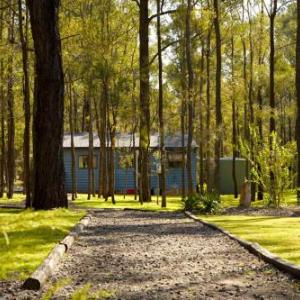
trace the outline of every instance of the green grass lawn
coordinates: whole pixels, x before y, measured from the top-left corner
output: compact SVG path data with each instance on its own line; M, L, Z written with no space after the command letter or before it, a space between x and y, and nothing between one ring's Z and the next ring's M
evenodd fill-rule
M15 204L20 203L25 200L25 195L21 193L16 193L14 194L12 199L8 199L6 194L4 194L3 198L0 198L0 205L3 204L3 205L8 204Z
M168 211L180 210L183 208L180 196L167 196L167 209L161 209L161 197L159 197L159 204L157 204L157 197L153 195L151 203L145 203L142 205L136 200L134 200L134 195L126 195L125 200L123 195L115 195L116 203L114 206L110 199L106 202L102 199L98 199L98 197L92 198L91 200L87 200L87 194L78 194L78 199L74 202L76 206L88 208L127 208L136 209L159 210L170 210ZM221 203L223 208L234 207L238 207L239 203L239 199L234 199L234 195L221 195ZM297 204L296 199L296 192L287 192L284 203L282 205L294 206ZM268 203L265 201L256 201L252 203L252 207L265 207Z
M222 195L221 198L222 207L224 208L233 207L237 207L239 204L239 198L235 200L233 195ZM282 207L289 206L295 206L297 205L296 192L294 191L289 191L285 193L285 195L284 200L281 205ZM251 206L257 208L266 207L268 203L266 199L265 200L252 202Z
M87 208L116 208L123 209L121 208L139 209L152 210L156 211L159 210L168 211L172 211L181 210L182 206L181 197L177 196L171 196L167 198L167 208L161 209L161 198L159 198L159 204L157 204L157 197L152 196L152 202L141 205L138 200L134 200L134 195L126 195L124 200L124 195L116 195L115 198L117 204L113 205L110 198L106 203L103 199L98 199L97 197L90 199L92 200L87 200L87 194L79 194L75 202L74 202L76 206Z
M82 210L73 211L62 209L47 211L38 211L10 209L0 209L0 280L9 279L23 279L37 268L39 264L43 261L52 249L69 231L79 220L86 213Z
M285 259L295 263L300 264L300 218L271 217L267 216L200 216L201 218L209 222L217 225L242 238L252 242L256 242L267 249L271 252Z

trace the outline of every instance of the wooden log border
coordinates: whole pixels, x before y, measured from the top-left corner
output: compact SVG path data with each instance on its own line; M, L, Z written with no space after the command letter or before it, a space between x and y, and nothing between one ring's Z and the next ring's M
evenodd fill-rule
M80 220L78 224L74 227L66 237L58 243L41 265L34 271L30 277L26 279L22 286L23 289L28 290L40 290L44 285L48 279L53 273L53 272L59 263L64 254L68 251L78 236L83 230L87 226L91 219L91 215L87 215Z
M196 217L192 212L184 211L185 215L197 222L199 222L204 225L213 229L219 231L230 238L238 243L247 250L251 253L255 255L266 262L274 266L278 269L287 273L291 275L297 279L300 279L300 266L289 262L271 253L257 243L252 243L236 236L216 225L208 222Z

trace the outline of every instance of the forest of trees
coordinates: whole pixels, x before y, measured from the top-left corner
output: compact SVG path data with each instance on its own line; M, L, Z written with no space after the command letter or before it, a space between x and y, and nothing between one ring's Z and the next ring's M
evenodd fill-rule
M187 185L182 187L182 197L190 196L197 191L192 183L192 141L196 140L199 147L198 192L218 191L220 158L226 156L233 157L233 178L235 182L235 164L237 156L248 158L248 179L251 183L252 200L262 199L266 193L276 205L284 189L296 188L300 203L300 54L300 1L278 0L155 0L26 0L0 0L0 197L5 193L12 198L15 185L22 185L26 193L27 207L47 209L67 205L64 184L62 142L63 132L77 133L89 131L89 170L93 169L93 132L100 137L99 197L114 199L114 155L116 134L120 132L138 134L140 138L138 157L138 173L139 199L141 203L151 201L149 182L149 156L150 134L159 132L160 144L162 207L167 205L165 186L166 158L164 136L177 133L189 138L182 155L187 174ZM89 171L89 197L96 192L93 172ZM73 200L76 196L76 175L73 171ZM73 150L72 163L74 169L76 157ZM108 137L112 147L105 147ZM235 188L235 197L240 192Z

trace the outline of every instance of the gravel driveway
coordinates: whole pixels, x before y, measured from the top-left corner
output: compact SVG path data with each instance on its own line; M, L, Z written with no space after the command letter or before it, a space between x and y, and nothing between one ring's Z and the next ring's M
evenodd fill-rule
M105 295L112 299L233 299L300 299L300 287L299 282L295 281L249 253L236 243L220 233L191 220L181 213L169 213L107 210L94 212L91 222L72 247L45 289L50 288L52 284L67 278L71 282L58 291L52 299L70 299L71 294L89 282L93 293L97 291L103 296ZM15 293L14 299L24 298L31 299L37 299L41 297L40 293L20 292Z

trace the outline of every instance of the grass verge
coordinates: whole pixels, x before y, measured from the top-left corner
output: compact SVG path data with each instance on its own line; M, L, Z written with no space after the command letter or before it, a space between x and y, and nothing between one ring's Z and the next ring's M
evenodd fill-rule
M141 205L138 200L134 200L134 195L125 195L125 199L123 195L115 195L116 204L113 205L110 198L106 203L104 200L97 197L92 197L91 200L87 200L87 194L78 194L78 197L74 203L77 207L92 208L120 208L141 209L159 211L159 210L168 211L174 211L183 209L182 201L180 196L167 196L167 208L161 208L161 197L159 197L157 204L157 197L155 196L152 197L152 202ZM239 199L234 199L234 195L221 195L221 204L223 208L234 207L239 207ZM297 205L296 194L293 192L287 192L283 206L293 206ZM252 207L265 208L267 205L266 201L256 201L252 203Z
M281 204L282 207L292 207L297 205L296 192L294 191L289 191L285 193L285 194L283 202ZM239 198L235 199L233 195L222 195L221 198L221 203L223 208L234 207L238 207L239 205ZM250 207L259 208L263 208L267 207L268 203L266 199L265 200L252 202Z
M182 210L182 206L181 197L177 196L167 198L167 208L161 208L161 197L157 204L157 197L152 197L152 201L148 203L140 204L138 200L135 200L133 195L125 195L125 199L123 195L115 195L116 205L112 204L111 199L106 202L102 199L96 197L92 197L91 200L87 200L87 194L79 194L78 197L74 203L76 206L86 208L117 208L122 209L126 208L131 209L142 209L156 211L173 211Z
M213 223L242 238L249 241L258 243L271 252L289 261L300 265L300 218L271 217L267 216L245 216L241 215L235 216L208 216L198 215L198 217L208 222Z
M3 198L0 198L0 205L2 205L17 204L23 202L25 199L25 195L21 193L16 193L14 194L12 199L8 199L6 194L3 195Z
M84 210L74 211L64 209L60 209L49 211L38 211L10 209L0 209L0 280L11 279L23 279L36 269L41 262L46 258L49 253L58 242L67 235L70 230L85 214Z

